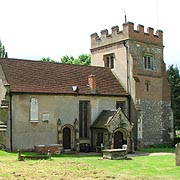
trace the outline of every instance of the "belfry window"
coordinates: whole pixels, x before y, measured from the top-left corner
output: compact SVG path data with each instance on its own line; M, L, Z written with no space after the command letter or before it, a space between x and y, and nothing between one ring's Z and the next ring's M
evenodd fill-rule
M145 54L143 57L144 68L147 69L151 69L152 71L153 67L153 56L148 54L149 55Z
M104 55L103 59L104 61L104 67L108 67L112 69L114 68L114 54L107 54L109 55Z

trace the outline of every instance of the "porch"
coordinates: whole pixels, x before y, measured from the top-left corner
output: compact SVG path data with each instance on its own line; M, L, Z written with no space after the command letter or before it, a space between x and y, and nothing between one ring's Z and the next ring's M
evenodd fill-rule
M103 143L104 149L121 149L124 144L127 145L127 152L134 152L133 140L132 133L133 124L129 121L127 117L120 108L116 110L103 110L101 113L94 122L91 127L92 133L92 149L96 150L97 149L101 147L101 143L102 145Z

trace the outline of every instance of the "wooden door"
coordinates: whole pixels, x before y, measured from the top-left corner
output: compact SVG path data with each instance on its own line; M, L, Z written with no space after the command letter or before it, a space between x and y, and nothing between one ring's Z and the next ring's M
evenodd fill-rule
M114 149L117 149L122 148L123 142L123 133L119 131L118 131L114 133Z
M71 129L67 127L66 126L63 130L63 148L66 149L71 149Z

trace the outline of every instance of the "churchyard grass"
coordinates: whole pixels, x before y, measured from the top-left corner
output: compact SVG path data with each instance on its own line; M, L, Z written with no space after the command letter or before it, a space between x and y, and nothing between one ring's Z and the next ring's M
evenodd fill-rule
M23 161L17 161L17 153L8 153L0 150L0 180L29 180L33 179L44 180L55 180L53 179L62 180L95 180L93 179L105 180L118 179L116 180L139 179L149 179L153 180L156 179L171 180L180 179L180 167L175 165L175 154L167 155L163 155L149 156L147 152L144 156L131 156L132 160L102 160L101 155L90 155L89 153L76 155L64 154L57 156L52 156L51 160L30 160L26 159Z
M141 149L141 151L146 152L152 153L156 153L157 151L157 153L160 152L174 153L175 152L175 148L155 148L151 147L149 148L145 148Z

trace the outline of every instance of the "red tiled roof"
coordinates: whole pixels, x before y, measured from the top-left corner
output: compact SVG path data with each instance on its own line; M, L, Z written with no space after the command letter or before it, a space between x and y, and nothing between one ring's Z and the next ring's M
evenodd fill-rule
M86 94L84 95L92 94L92 92L88 86L88 76L92 74L96 76L97 95L127 95L127 93L119 82L112 73L110 69L101 67L89 66L77 65L57 63L37 61L28 60L10 59L0 59L0 63L4 72L7 82L10 86L11 92L19 92L42 93L49 93L66 94L70 94L74 93L72 90L72 86L77 85L79 89L79 94Z

